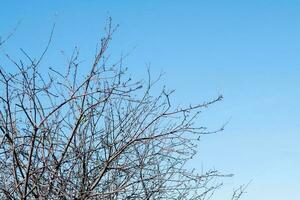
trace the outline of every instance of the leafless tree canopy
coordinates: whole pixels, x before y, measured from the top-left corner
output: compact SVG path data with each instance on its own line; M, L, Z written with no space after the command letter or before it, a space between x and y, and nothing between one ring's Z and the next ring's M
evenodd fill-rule
M105 55L114 30L109 22L105 35L91 67L82 66L78 56L79 52L76 48L66 67L56 69L46 68L41 63L51 41L52 33L48 44L40 57L32 58L25 50L21 50L26 59L16 60L7 55L7 59L11 62L10 68L2 65L0 75L0 199L208 199L220 184L215 180L222 176L218 172L213 170L199 174L185 167L186 162L190 160L196 152L196 144L201 134L207 133L205 127L196 126L194 122L201 111L211 104L221 100L221 96L207 102L182 108L173 106L170 97L172 92L162 88L161 94L153 95L152 88L157 81L150 78L146 81L132 81L126 74L126 70L122 65L122 59L109 66Z

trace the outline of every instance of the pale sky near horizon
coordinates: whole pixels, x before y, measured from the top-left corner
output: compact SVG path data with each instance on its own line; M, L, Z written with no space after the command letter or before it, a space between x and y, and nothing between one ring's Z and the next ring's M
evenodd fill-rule
M123 54L130 53L124 62L133 77L138 79L144 77L147 63L151 63L151 70L155 75L162 71L165 73L162 81L168 88L177 90L173 97L174 104L195 103L209 100L222 93L225 100L211 107L199 118L199 123L215 129L229 120L224 132L203 137L199 146L199 154L190 164L196 168L214 168L226 173L234 173L235 177L224 180L225 185L216 195L214 200L228 199L233 188L251 181L243 200L296 200L300 198L300 46L300 1L286 0L247 0L243 1L233 0L188 0L116 1L84 0L66 1L51 0L43 1L27 1L3 0L0 9L0 35L4 36L12 30L20 19L21 23L13 37L0 50L0 54L7 53L18 55L19 48L23 48L37 56L47 41L53 22L57 23L49 55L47 55L45 64L58 66L63 64L63 60L56 59L61 49L70 54L74 46L79 46L83 60L89 60L95 51L96 44L103 33L106 17L111 15L113 22L120 25L114 36L111 49L112 58L116 58Z

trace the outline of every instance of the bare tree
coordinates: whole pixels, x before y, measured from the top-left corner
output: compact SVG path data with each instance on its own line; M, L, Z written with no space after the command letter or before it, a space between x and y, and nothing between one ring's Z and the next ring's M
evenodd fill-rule
M221 100L222 95L210 101L182 108L173 106L170 98L172 91L163 90L157 95L153 95L152 89L159 79L151 80L150 73L147 81L132 81L127 75L121 59L111 66L107 62L106 52L113 35L114 29L109 21L106 31L106 36L102 38L100 47L89 70L83 67L79 59L79 51L75 49L65 68L54 69L50 68L47 72L40 64L51 42L52 32L48 43L41 56L33 59L25 50L21 49L25 59L17 61L7 55L13 66L13 71L3 65L0 71L0 186L0 199L145 199L208 199L221 184L217 179L224 176L215 170L200 173L186 168L186 164L196 153L196 145L201 135L209 133L205 127L198 126L194 123L201 111L210 105Z

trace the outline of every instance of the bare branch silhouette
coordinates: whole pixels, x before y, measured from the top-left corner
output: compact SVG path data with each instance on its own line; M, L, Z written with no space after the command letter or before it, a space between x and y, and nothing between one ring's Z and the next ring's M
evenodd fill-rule
M158 80L151 80L150 72L147 81L132 81L126 74L126 69L122 65L122 59L112 66L107 64L105 55L115 29L111 24L110 19L106 31L106 35L101 41L101 45L89 70L82 67L78 57L78 49L74 50L68 65L63 69L40 70L41 61L49 48L53 33L53 29L48 43L38 59L32 58L25 50L21 50L27 59L18 61L8 57L17 70L14 74L4 68L0 69L0 106L0 199L150 199L208 199L221 185L217 179L225 176L214 170L199 174L186 168L186 164L197 152L196 146L200 135L209 133L204 126L197 126L195 122L201 110L223 99L221 95L210 101L179 108L172 105L171 97L172 91L162 90L157 96L153 95L153 88Z

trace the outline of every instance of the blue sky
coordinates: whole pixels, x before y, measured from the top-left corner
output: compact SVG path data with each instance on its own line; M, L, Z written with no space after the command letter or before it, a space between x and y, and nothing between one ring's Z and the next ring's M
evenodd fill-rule
M151 63L151 70L155 75L161 71L165 72L162 83L175 90L174 104L195 103L210 99L220 94L224 94L225 100L209 108L199 119L199 123L205 124L212 129L217 128L230 119L230 122L223 133L203 137L199 147L199 156L190 164L196 167L215 168L227 173L234 173L235 177L224 181L225 187L216 194L216 200L228 199L233 187L252 181L243 200L267 200L298 199L300 184L300 102L300 1L252 0L238 1L228 0L170 1L166 0L138 1L98 1L94 0L82 1L25 1L1 1L0 16L0 35L6 35L18 21L22 20L17 32L0 52L18 55L17 51L21 46L33 55L39 55L41 48L45 45L53 23L57 22L53 43L45 65L62 66L63 60L59 56L59 51L63 50L70 55L74 46L78 46L81 51L81 57L87 60L93 56L97 43L103 32L106 17L111 16L120 27L114 36L110 51L113 58L117 58L122 54L130 53L125 62L134 78L144 78L147 63Z

